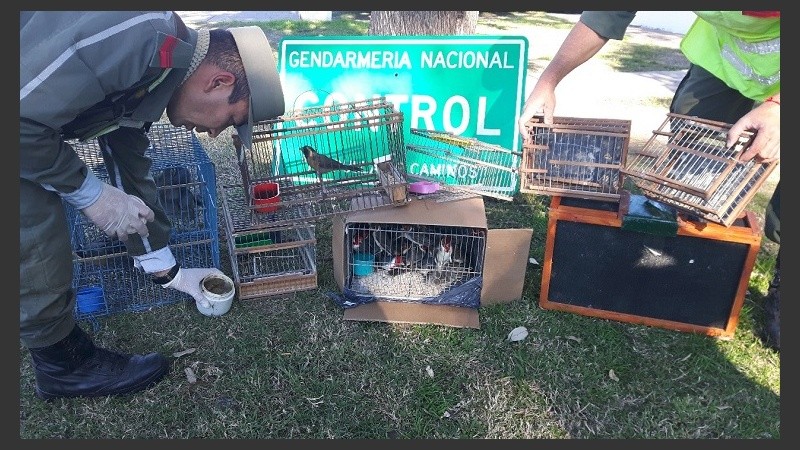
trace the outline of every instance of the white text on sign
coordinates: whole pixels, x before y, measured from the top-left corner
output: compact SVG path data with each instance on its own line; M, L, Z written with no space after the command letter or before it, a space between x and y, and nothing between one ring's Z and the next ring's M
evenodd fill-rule
M320 50L322 51L293 51L288 54L288 60L290 68L309 69L316 68L365 69L413 69L412 60L407 51L391 51L383 50L361 51L350 50L342 51ZM419 54L418 67L422 68L475 69L517 69L510 61L509 51L460 51L452 50L447 52L439 51L424 51Z
M411 108L410 127L434 130L442 130L459 135L463 134L469 127L473 118L476 122L476 136L500 136L500 129L486 128L487 97L479 95L472 103L465 97L461 95L455 95L446 99L441 107L433 96L418 94L386 94L385 98L399 110L405 104L409 103ZM365 100L367 97L357 95L353 98L347 98L344 94L333 92L326 96L322 104L328 106L351 101ZM299 105L320 105L320 97L313 91L308 91L301 94L296 100ZM380 95L374 94L371 98L378 98ZM458 123L453 123L459 115ZM438 119L442 123L435 123Z

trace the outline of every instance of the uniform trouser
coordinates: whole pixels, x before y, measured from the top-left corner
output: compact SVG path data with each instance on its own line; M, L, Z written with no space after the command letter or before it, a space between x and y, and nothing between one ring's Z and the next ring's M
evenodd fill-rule
M72 251L65 209L59 195L27 180L20 179L20 340L27 348L37 348L51 345L66 337L74 327L75 292L72 288L73 270ZM109 183L141 198L156 214L155 222L148 223L149 236L146 245L137 234L130 235L126 245L129 255L139 255L165 247L168 243L171 223L158 203L156 186L149 172L152 161L144 155L149 141L139 130L122 128L100 138L98 142L102 148L114 148L114 155L104 152L103 157L109 176Z
M71 285L73 273L71 245L64 206L59 195L46 190L39 185L20 178L20 340L26 347L35 348L51 345L65 337L74 328L75 322L73 312L75 297Z
M674 113L699 117L733 124L750 111L756 103L751 99L747 98L701 67L692 64L675 92L670 108L670 112ZM767 209L765 216L765 236L776 243L780 244L780 182L778 182Z

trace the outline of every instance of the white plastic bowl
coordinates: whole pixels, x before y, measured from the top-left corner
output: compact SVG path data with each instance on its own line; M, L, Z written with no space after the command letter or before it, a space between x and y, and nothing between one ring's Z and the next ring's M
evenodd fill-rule
M220 316L226 313L230 310L235 292L235 287L232 279L223 274L212 274L204 278L201 282L201 290L205 298L210 303L209 307L202 306L200 302L195 302L199 312L207 316Z

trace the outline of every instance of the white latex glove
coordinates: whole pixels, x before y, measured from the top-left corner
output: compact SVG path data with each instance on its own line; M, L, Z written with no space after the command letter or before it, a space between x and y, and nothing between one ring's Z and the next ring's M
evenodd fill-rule
M149 234L146 223L154 221L154 212L140 199L104 182L101 194L95 202L81 210L83 214L110 237L115 236L123 241L127 241L129 234L136 233L146 238Z
M209 308L211 306L209 301L202 295L201 284L202 280L207 276L211 274L218 274L225 275L221 271L215 268L186 268L180 267L173 280L163 286L166 288L172 288L188 294L192 296L198 304L205 308Z

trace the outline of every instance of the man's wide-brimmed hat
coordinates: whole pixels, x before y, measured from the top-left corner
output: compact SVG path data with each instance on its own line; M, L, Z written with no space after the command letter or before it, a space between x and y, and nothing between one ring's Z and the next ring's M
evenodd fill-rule
M252 132L254 123L264 120L273 119L285 113L285 107L283 93L272 49L262 29L256 26L230 28L241 57L248 82L250 93L248 123L236 127L236 131L245 147L252 148Z

